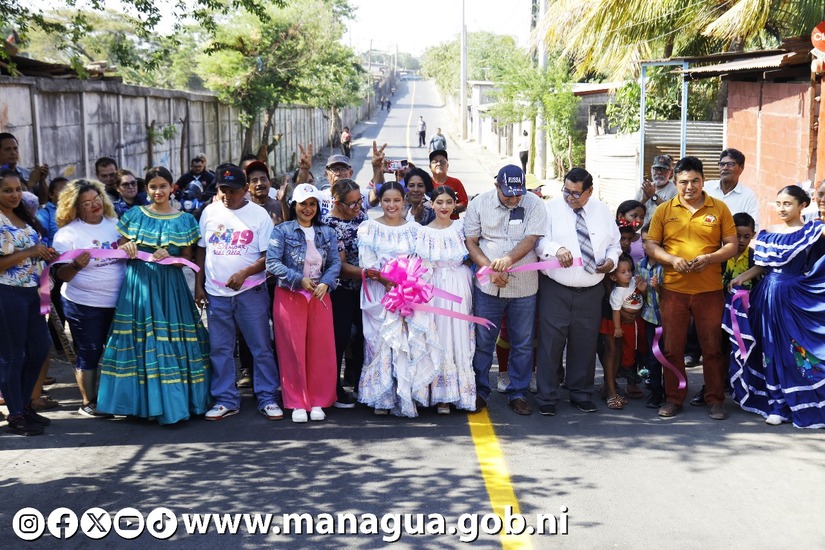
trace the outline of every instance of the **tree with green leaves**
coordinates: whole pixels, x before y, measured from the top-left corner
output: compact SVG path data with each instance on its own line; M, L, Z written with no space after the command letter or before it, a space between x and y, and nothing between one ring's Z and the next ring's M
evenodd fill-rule
M158 34L158 28L164 16L163 8L173 21L172 32L166 36L167 41L141 62L149 67L162 65L162 60L170 55L180 46L179 37L184 36L184 29L193 23L209 33L213 33L227 16L241 10L251 14L263 21L273 7L284 7L288 0L194 0L174 2L154 2L147 0L120 0L124 16L128 17L137 36L145 40ZM107 11L103 0L92 0L88 10L76 10L68 20L54 20L44 8L33 7L22 0L3 0L0 4L0 28L5 32L15 32L23 44L29 41L31 33L39 30L56 38L60 48L68 52L71 64L81 70L83 65L81 52L72 48L85 37L96 31L91 13L96 12L101 13ZM8 54L0 48L0 58ZM73 7L76 0L69 0L67 4Z
M514 60L524 56L524 51L518 47L514 38L510 36L498 35L487 32L472 32L467 34L467 72L469 80L486 80L499 81L506 74ZM421 64L423 77L434 79L439 90L446 95L457 95L460 88L460 38L427 48L422 57Z
M775 47L784 38L808 34L825 16L825 7L822 0L694 0L687 2L679 0L557 0L550 2L549 10L538 26L546 35L548 46L561 49L562 53L574 59L578 76L594 72L619 80L638 74L638 60Z
M335 110L361 99L362 79L355 53L338 42L344 31L343 21L353 13L346 0L294 0L285 8L269 8L263 20L255 14L241 10L217 30L215 39L198 60L207 87L218 93L220 99L239 108L241 112L240 122L245 132L243 153L257 153L261 157L275 148L278 140L272 138L272 117L280 104L299 103ZM263 114L262 132L255 143L254 122Z
M137 35L133 19L121 13L108 10L103 12L89 11L82 14L94 30L73 44L65 44L62 38L48 33L41 29L32 29L22 51L33 58L50 62L67 63L78 62L82 65L94 64L105 65L105 70L123 78L124 83L145 86L202 91L206 90L191 60L197 56L208 39L207 33L198 26L185 27L174 40L166 36L153 35L143 38ZM65 24L77 17L79 10L56 10L44 14L48 20ZM156 52L169 50L169 55L156 60Z
M543 107L544 119L544 127L534 129L533 136L538 132L545 132L549 148L553 158L554 170L558 177L573 167L582 165L584 161L584 134L575 131L576 111L579 101L573 94L569 63L562 57L558 57L556 63L544 70L539 69L526 54L511 60L511 65L502 76L500 88L496 95L497 104L492 107L489 113L501 123L516 123L526 120L534 121L539 113L539 107Z

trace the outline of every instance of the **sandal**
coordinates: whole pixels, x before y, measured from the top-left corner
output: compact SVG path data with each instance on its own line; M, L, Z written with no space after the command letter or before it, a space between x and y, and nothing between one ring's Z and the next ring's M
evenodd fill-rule
M625 404L624 400L616 393L607 399L607 408L615 410L620 410L624 408Z
M54 385L56 382L56 378L52 376L48 376L44 378L43 386L47 386Z
M627 384L626 390L627 396L631 399L640 399L644 397L644 393L637 384Z

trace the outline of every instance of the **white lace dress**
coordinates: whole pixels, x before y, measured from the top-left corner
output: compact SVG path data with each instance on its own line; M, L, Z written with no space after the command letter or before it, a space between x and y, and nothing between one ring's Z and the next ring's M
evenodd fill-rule
M435 329L431 336L445 351L442 362L438 364L437 375L430 387L430 404L447 403L454 404L458 409L474 410L476 398L475 375L472 364L475 347L475 326L470 322L436 314L427 314L433 317ZM423 265L431 270L428 282L438 288L462 298L461 304L436 297L429 304L433 306L465 314L472 314L472 271L463 263L468 253L464 241L463 223L455 220L450 227L442 229L425 226L418 230L415 252L422 260Z
M378 409L388 409L396 416L417 417L416 402L426 406L429 401L429 386L437 375L436 366L440 363L443 350L427 340L434 329L432 317L417 311L407 318L387 311L379 302L387 291L380 283L368 279L361 295L365 344L365 363L359 385L358 401ZM378 270L391 260L401 256L410 256L414 251L417 233L422 228L416 223L407 223L401 226L388 226L371 219L358 228L359 267ZM368 288L370 299L365 295Z

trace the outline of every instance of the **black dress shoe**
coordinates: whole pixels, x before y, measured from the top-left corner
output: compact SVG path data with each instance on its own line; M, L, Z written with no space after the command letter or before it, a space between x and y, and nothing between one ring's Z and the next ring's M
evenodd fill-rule
M595 412L599 409L594 405L592 401L586 400L584 401L571 401L571 404L576 407L581 411L586 413Z
M522 415L531 415L533 411L528 402L525 398L517 398L509 401L509 405L517 414Z
M47 426L52 422L49 418L39 414L36 412L29 406L24 409L24 418L30 422L40 426Z
M553 404L548 404L546 405L541 405L539 408L539 414L546 416L556 416L556 406Z
M40 435L44 433L44 430L43 426L36 424L28 419L23 415L15 417L9 417L8 422L8 430L17 435L30 436Z
M647 401L645 406L648 408L659 409L663 404L665 399L663 391L652 391Z
M700 391L694 395L692 399L690 400L690 404L694 406L701 406L706 404L704 396L705 390L705 386L703 385Z

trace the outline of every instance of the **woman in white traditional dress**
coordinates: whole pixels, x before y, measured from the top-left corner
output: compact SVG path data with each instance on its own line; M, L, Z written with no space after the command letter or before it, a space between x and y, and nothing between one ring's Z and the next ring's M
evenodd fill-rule
M450 219L457 205L457 196L450 187L440 186L431 193L431 204L435 212L435 220L418 230L415 252L421 259L424 267L430 268L429 283L438 288L462 298L461 304L436 297L429 303L433 306L465 314L472 314L472 272L464 263L468 256L462 222ZM431 313L436 329L432 336L445 350L443 358L437 369L437 376L430 386L430 404L436 404L438 414L449 414L451 403L458 409L474 410L476 399L475 377L472 362L475 346L475 328L471 322Z
M429 404L429 386L436 376L436 365L440 362L441 348L428 340L434 329L431 316L421 312L415 312L407 317L387 311L379 301L394 284L380 275L380 269L390 261L413 254L419 225L404 219L404 188L395 181L383 184L378 194L383 216L362 223L358 230L359 265L364 271L366 279L361 298L365 344L365 365L360 379L358 397L359 401L373 407L376 415L417 416L416 402L425 406Z

